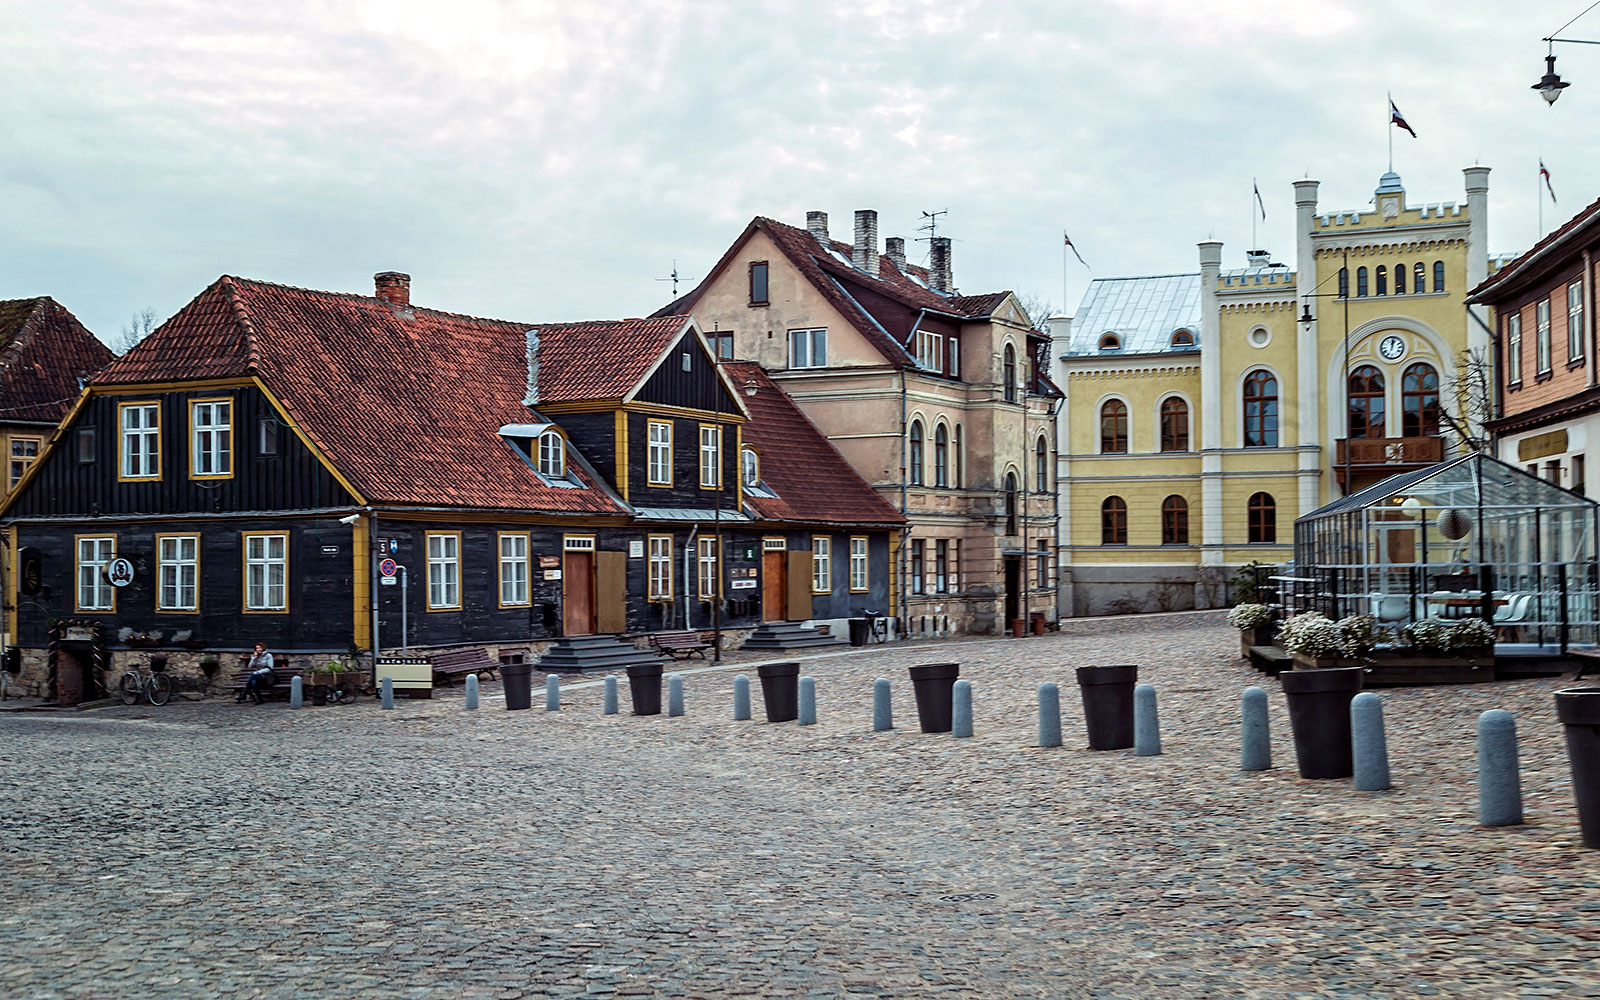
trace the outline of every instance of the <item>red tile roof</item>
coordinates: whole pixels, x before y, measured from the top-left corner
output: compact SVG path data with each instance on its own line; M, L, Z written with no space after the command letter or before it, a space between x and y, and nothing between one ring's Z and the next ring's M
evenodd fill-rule
M755 381L757 393L744 399L752 418L743 428L743 441L761 455L760 477L777 495L776 499L746 494L746 503L755 511L758 519L848 525L901 525L905 520L897 509L871 488L758 364L747 362L725 362L722 367L737 385Z
M601 321L537 326L539 345L539 402L622 398L631 392L658 363L664 352L677 342L689 321L686 315L665 315L642 320Z
M1468 301L1480 300L1485 292L1497 285L1510 280L1548 250L1577 230L1600 217L1600 200L1596 200L1564 224L1547 235L1527 251L1509 263L1503 266L1469 292Z
M589 489L550 487L496 433L501 424L530 422L529 410L520 403L526 392L526 331L540 329L541 399L568 398L585 384L564 352L600 352L612 369L592 382L608 394L637 366L617 361L619 351L663 344L671 323L656 320L550 326L485 319L388 303L375 297L308 290L224 276L95 380L96 385L258 375L304 433L369 502L625 515L626 509L579 467L574 469Z
M697 288L657 312L656 316L693 313L693 307L714 276L721 273L755 230L763 232L796 268L892 366L906 368L918 367L912 353L892 332L908 326L870 302L875 295L913 313L925 309L963 322L988 318L1008 293L1003 292L969 296L946 295L928 287L928 270L914 265L898 268L886 254L879 254L878 274L872 277L851 264L852 245L830 239L827 249L808 231L764 217L756 217Z
M58 423L67 413L80 392L80 380L91 377L113 359L111 351L88 331L70 312L47 296L29 299L0 301L0 422L15 421Z

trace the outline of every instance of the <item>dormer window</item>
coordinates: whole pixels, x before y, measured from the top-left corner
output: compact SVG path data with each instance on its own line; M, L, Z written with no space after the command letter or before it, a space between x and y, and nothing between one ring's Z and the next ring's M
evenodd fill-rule
M1194 346L1194 338L1191 331L1184 328L1180 328L1173 333L1171 339L1171 346L1175 348L1190 347Z
M1123 346L1119 336L1112 332L1107 332L1100 337L1099 344L1099 350L1118 350Z
M538 469L541 474L552 479L564 478L566 471L564 442L559 432L549 431L539 436L538 453Z
M741 450L741 471L743 484L748 487L757 485L760 480L760 467L759 456L754 449L746 447Z

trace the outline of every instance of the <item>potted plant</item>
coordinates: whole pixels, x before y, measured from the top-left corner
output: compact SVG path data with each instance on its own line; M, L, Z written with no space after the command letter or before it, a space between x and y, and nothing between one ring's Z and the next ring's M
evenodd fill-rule
M1359 662L1344 653L1347 638L1341 629L1341 623L1336 622L1317 612L1305 612L1288 618L1281 626L1278 643L1293 657L1295 670L1306 670L1358 666Z
M314 705L326 705L330 693L330 689L338 684L341 665L337 659L331 659L326 662L315 667L311 670L312 700Z
M1375 621L1369 616L1356 616L1335 622L1316 612L1307 612L1285 621L1280 638L1285 650L1295 657L1295 669L1278 674L1288 706L1299 771L1307 779L1344 778L1353 775L1351 739L1350 702L1362 686L1364 670L1355 658L1376 643Z
M206 643L202 640L195 638L192 631L185 629L174 632L171 640L173 644L188 649L200 649L205 647Z
M1241 658L1249 659L1251 647L1270 644L1273 637L1273 616L1271 608L1264 604L1254 603L1243 603L1232 608L1228 615L1228 624L1240 630Z
M118 635L123 644L131 648L152 648L160 644L162 636L161 632L144 632L128 627L120 629Z
M199 667L208 682L214 678L220 666L220 660L215 654L209 654L199 659Z

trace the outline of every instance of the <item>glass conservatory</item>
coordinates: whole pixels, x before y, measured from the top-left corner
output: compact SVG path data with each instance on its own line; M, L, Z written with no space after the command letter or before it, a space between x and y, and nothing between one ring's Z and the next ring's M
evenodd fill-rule
M1596 538L1600 504L1486 455L1470 454L1454 460L1394 476L1297 519L1294 528L1295 563L1286 576L1280 577L1282 601L1290 611L1317 610L1332 618L1370 612L1385 626L1402 627L1426 618L1482 617L1494 625L1499 653L1536 655L1596 644L1599 617Z

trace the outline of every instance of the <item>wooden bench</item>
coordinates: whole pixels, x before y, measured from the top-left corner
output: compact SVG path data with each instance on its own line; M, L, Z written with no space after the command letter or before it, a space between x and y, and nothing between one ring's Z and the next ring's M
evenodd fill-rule
M287 658L275 658L274 671L274 683L269 687L261 688L263 699L271 699L280 696L286 700L289 696L292 677L303 676L306 669L305 664L291 665ZM252 671L249 666L250 656L245 656L235 677L228 688L235 692L244 692Z
M705 652L713 648L697 631L667 631L650 633L651 645L657 650L658 654L676 659L696 655L705 660Z
M1250 648L1250 658L1253 666L1258 670L1274 677L1283 670L1292 668L1293 656L1279 646L1271 645L1257 645Z
M494 680L494 672L500 665L489 658L486 650L480 647L456 650L427 657L435 682L453 686L456 678L474 674L486 679Z

